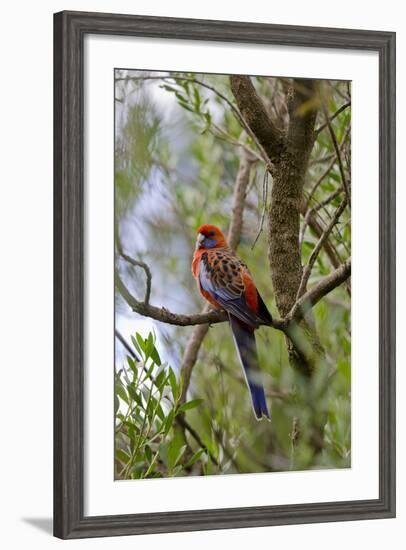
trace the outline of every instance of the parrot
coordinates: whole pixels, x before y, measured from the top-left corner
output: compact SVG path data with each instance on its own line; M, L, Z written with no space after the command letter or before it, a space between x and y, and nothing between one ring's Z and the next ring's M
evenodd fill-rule
M201 294L214 308L223 310L227 313L238 357L242 367L247 385L250 391L253 410L257 420L266 419L271 419L268 409L259 369L255 337L255 330L261 325L272 325L272 317L258 291L246 264L231 250L221 230L214 225L204 224L197 231L197 240L192 262L192 273L197 282L198 288Z

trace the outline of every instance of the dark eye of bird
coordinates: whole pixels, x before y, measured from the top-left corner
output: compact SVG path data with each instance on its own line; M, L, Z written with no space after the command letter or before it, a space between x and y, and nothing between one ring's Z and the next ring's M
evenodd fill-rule
M215 234L215 232L213 231L209 231L211 232L208 232L207 236L209 237L213 237Z

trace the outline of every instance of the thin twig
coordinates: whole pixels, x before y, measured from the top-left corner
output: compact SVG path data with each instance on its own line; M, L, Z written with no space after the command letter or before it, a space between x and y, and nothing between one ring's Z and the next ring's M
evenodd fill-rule
M309 194L307 199L305 211L309 208L312 199L316 191L325 178L327 177L337 161L337 153L333 153L331 157L331 161L327 168L323 173L318 179L311 190ZM342 151L345 145L351 130L350 127L348 127L343 137L342 141L340 145L340 152Z
M213 136L227 143L243 148L246 152L257 160L264 162L264 158L258 153L254 150L250 148L247 144L234 138L224 130L224 129L212 122L211 126L217 131L210 130Z
M320 185L329 174L333 168L336 162L336 156L335 154L332 160L329 164L325 171L322 174L317 180L311 190L307 198L305 211L306 210L307 211L309 207L311 201L316 191Z
M253 250L257 241L258 240L261 233L262 233L265 216L267 208L268 196L268 170L266 169L264 173L263 186L263 190L262 188L263 195L262 197L263 201L263 205L261 217L258 231L253 243L251 247L251 250Z
M316 204L311 210L314 212L316 212L326 206L337 197L344 191L343 187L341 187L335 191L331 193L322 201Z
M342 105L333 115L329 117L329 121L331 122L342 112L346 109L351 106L351 101L348 101L348 102ZM328 126L327 122L317 128L315 131L316 136L318 136L320 132L322 132Z
M152 274L148 264L142 261L134 259L124 252L122 246L120 238L116 230L116 246L119 254L126 262L135 267L139 267L143 269L145 273L146 277L146 287L144 299L144 303L148 304L150 300L152 279Z
M340 174L343 186L345 190L349 207L351 207L351 200L350 191L347 179L345 173L341 155L341 150L339 145L337 139L334 129L328 116L327 110L325 104L322 105L323 111L326 122L335 151L339 167Z
M331 161L335 156L335 155L336 154L332 153L328 155L326 155L323 157L316 158L309 161L309 166L312 166L318 164L323 164L323 163Z
M299 298L286 317L284 321L287 327L286 332L289 333L289 325L293 322L299 322L306 314L314 306L326 295L347 280L351 274L351 258L349 258L335 270L326 276Z
M116 337L120 342L126 350L132 357L136 362L140 362L141 360L130 346L122 335L118 330L119 329L115 329L115 335Z
M343 187L341 187L330 194L322 201L306 211L306 214L302 225L299 243L301 247L303 244L306 229L312 216L320 210L324 208L332 201L344 191Z
M300 298L304 292L314 264L317 258L323 244L330 234L332 230L337 223L339 219L347 204L347 198L344 199L336 211L335 214L330 223L326 228L316 244L316 245L312 252L308 262L304 268L301 280L297 294L296 299Z

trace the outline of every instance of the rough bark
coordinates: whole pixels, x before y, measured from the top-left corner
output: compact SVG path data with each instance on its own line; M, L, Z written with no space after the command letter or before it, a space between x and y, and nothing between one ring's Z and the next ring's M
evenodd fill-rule
M286 147L278 160L274 162L276 166L274 176L268 222L269 259L276 302L279 311L282 316L286 316L294 304L302 276L301 253L299 244L300 222L300 213L305 175L310 154L314 141L314 126L317 112L314 99L314 82L305 80L300 81L295 80L293 85L288 103L290 121L288 131Z
M273 166L272 172L273 180L271 195L271 202L268 214L268 225L269 261L276 304L281 316L285 317L295 304L302 277L301 253L299 240L300 228L300 213L303 200L303 188L307 167L315 136L314 128L317 112L317 94L314 81L294 79L289 89L287 101L289 116L289 123L286 136L276 128L270 118L262 101L248 77L230 76L231 87L241 114L269 156ZM313 365L308 365L303 357L294 351L292 344L288 341L288 349L292 364L304 371L311 372ZM305 328L309 333L316 348L320 348L315 332L309 323Z
M285 136L274 124L270 118L264 105L261 99L257 93L249 77L236 75L230 77L231 89L237 101L238 106L242 116L271 160L280 156L285 146Z

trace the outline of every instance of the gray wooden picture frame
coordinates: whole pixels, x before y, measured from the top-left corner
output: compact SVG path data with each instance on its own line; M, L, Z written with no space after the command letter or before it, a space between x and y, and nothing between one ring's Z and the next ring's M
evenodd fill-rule
M322 28L95 13L61 12L54 15L54 534L60 539L246 527L395 517L395 33L375 31ZM84 228L83 195L84 189L83 152L83 43L86 34L98 34L279 45L375 51L379 53L380 135L379 241L380 253L379 278L379 319L380 327L379 362L379 499L285 505L89 517L84 515L83 505L84 483L83 460L84 439L83 428L84 401L83 390L84 365L83 306L83 244Z

